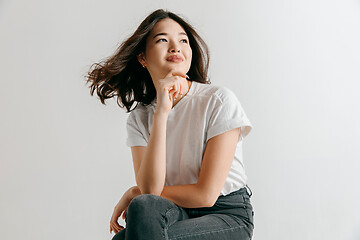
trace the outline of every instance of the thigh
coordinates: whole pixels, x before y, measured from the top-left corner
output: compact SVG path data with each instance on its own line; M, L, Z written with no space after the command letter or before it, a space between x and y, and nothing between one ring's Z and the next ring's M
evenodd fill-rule
M169 226L175 222L189 218L185 209L177 205L171 201L160 196L151 194L144 194L136 197L131 201L125 214L125 220L126 224L138 224L140 221L147 225L147 221L153 222L160 219L164 224L165 226ZM130 219L136 222L130 222Z
M209 214L204 216L188 219L174 223L167 231L168 237L169 240L198 240L202 239L213 240L222 240L231 239L246 240L251 239L252 234L252 230L250 226L240 218L232 215L222 214Z
M186 211L181 207L169 200L157 195L147 194L143 194L134 198L129 205L125 215L126 228L120 231L114 236L112 240L137 239L141 238L142 239L163 239L167 228L176 222L189 218Z
M212 207L190 209L186 209L189 216L189 219L177 222L170 227L169 228L167 233L169 237L169 240L192 239L194 240L199 239L231 239L246 240L251 239L254 227L253 222L253 209L250 201L250 197L245 188L243 188L226 196L221 196Z

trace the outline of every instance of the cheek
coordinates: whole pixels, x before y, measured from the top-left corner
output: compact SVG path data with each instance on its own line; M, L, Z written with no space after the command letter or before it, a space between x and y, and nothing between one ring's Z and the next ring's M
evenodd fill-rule
M189 47L188 52L188 54L190 55L190 59L192 56L192 51L191 47Z
M154 49L152 51L148 51L147 54L147 61L150 63L158 63L160 58L160 56L159 52Z

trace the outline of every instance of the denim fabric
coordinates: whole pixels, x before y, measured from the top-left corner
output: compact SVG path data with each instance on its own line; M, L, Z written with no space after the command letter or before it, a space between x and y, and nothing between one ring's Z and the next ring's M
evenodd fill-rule
M156 195L148 194L139 195L132 200L125 215L126 228L117 233L111 240L198 240L202 239L213 240L235 240L248 240L252 238L254 225L253 220L254 212L250 200L252 194L248 194L246 186L225 196L220 196L212 207L196 208L183 208L166 199Z

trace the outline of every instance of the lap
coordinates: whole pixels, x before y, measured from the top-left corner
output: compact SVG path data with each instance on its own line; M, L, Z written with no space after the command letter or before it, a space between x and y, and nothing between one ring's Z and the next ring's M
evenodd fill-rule
M133 215L136 211L140 218L149 219L153 217L157 218L158 217L162 217L167 219L167 224L171 225L173 222L181 220L188 218L186 211L181 207L177 205L171 201L160 196L151 194L144 194L136 197L132 200L128 207L128 209L125 215L125 220L127 223L128 217L128 213Z
M170 226L167 231L168 237L169 240L192 239L192 240L201 239L214 239L212 240L221 239L225 240L228 239L250 239L252 234L252 228L242 219L232 215L222 214L209 214L202 216L179 221Z
M127 228L119 232L113 239L125 239L125 233L128 229L131 232L136 232L151 225L166 235L165 239L174 240L219 239L251 239L253 228L253 212L249 197L243 189L227 196L219 197L214 206L207 208L183 208L168 200L159 196L148 194L137 196L130 204L128 210L125 215L125 221L130 224ZM129 213L132 217L130 223L127 214ZM156 229L154 232L158 232Z

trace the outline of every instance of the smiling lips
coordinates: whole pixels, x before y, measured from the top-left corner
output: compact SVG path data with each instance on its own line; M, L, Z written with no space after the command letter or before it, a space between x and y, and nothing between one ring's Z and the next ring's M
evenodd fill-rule
M183 58L181 56L177 55L173 55L169 56L166 60L168 61L175 62L182 62L183 60Z

